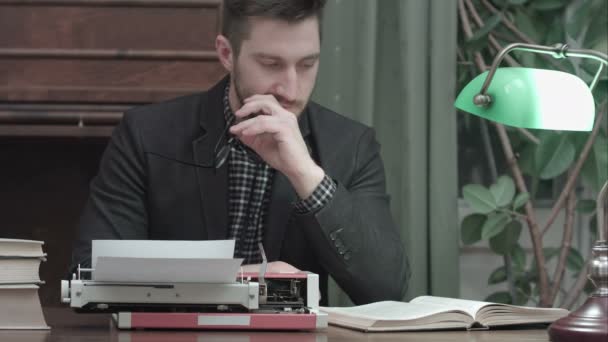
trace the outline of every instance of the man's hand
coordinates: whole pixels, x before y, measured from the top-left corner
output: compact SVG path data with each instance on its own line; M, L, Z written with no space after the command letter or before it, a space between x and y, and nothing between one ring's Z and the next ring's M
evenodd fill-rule
M271 262L267 264L266 273L295 273L301 271L290 264L280 261L274 261L276 262ZM242 266L243 273L259 273L260 268L262 264L251 264Z
M239 120L251 115L260 114L255 117L241 122L231 127L230 132L238 137L243 143L251 148L267 163L273 168L283 173L290 181L300 198L304 199L310 196L314 190L322 180L325 175L324 171L314 162L309 153L299 128L296 115L284 109L272 95L254 95L244 100L244 105L234 114Z

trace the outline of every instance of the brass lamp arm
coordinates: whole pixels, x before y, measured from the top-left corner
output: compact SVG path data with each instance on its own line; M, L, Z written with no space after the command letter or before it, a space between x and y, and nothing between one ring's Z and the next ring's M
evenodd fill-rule
M570 49L568 45L564 44L557 44L553 46L549 46L521 43L514 43L507 46L497 54L492 64L485 80L479 94L476 95L473 100L476 105L483 107L488 106L492 100L490 96L486 93L489 86L498 67L504 58L509 52L517 50L551 55L557 59L571 57L575 57L593 59L600 62L600 68L592 84L591 89L594 86L604 65L608 66L608 55L598 51L586 49Z

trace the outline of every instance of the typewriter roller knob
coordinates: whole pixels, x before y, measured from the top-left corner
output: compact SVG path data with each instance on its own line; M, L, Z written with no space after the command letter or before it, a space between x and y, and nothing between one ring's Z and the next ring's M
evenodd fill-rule
M64 303L69 303L71 302L70 293L70 284L68 280L61 280L61 302Z

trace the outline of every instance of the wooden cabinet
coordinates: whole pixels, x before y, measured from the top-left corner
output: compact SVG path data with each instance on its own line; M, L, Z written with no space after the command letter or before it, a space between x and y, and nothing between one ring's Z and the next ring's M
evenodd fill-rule
M134 105L153 102L205 89L220 79L225 73L218 61L214 49L214 41L220 26L219 0L20 0L13 1L0 0L0 136L107 136L126 108Z
M113 128L127 108L207 89L225 74L215 55L214 42L220 23L219 0L0 0L0 237L44 240L49 260L41 265L41 276L46 282L40 290L43 305L59 305L59 282L66 274L79 217L87 197L89 180L96 174L99 160Z

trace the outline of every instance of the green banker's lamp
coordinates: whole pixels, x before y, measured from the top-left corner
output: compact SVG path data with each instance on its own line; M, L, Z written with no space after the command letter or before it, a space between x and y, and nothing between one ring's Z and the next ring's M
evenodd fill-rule
M503 124L523 128L580 131L592 131L595 112L595 106L591 91L596 85L603 67L608 65L608 55L594 50L569 49L567 45L546 46L516 43L506 47L496 56L490 69L469 82L458 96L454 105L460 110ZM607 341L608 331L608 243L606 239L605 207L608 194L608 180L603 186L597 199L598 239L592 248L592 259L588 276L597 288L580 308L569 315L553 323L548 331L552 342L573 341ZM536 53L549 54L556 58L578 57L599 60L600 66L590 86L575 75L559 71L516 67L497 68L501 61L512 50L519 50Z

